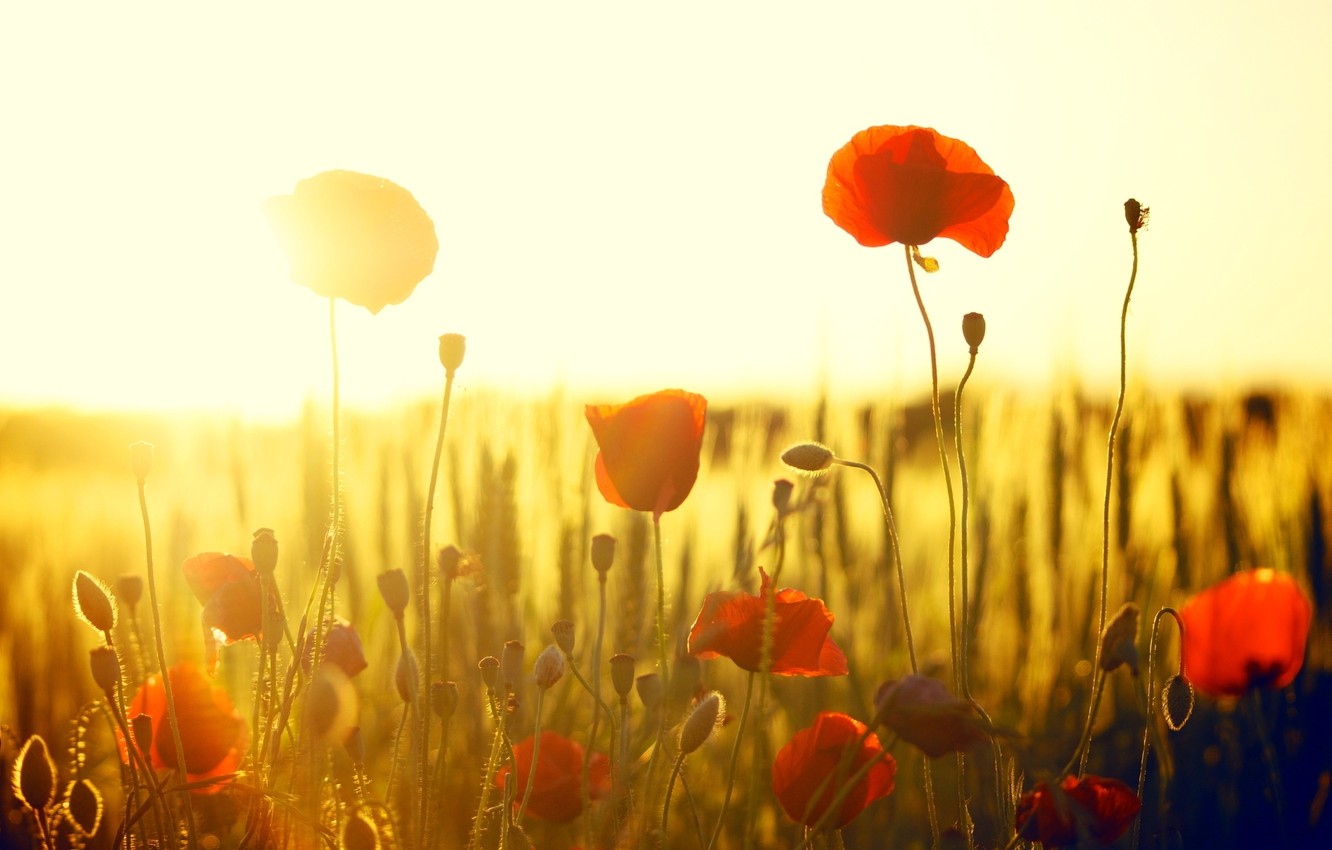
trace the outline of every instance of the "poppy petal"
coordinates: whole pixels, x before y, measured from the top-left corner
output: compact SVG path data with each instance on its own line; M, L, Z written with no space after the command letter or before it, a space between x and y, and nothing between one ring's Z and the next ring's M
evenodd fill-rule
M703 396L677 389L661 391L636 398L623 405L587 405L585 414L599 447L597 481L603 496L613 504L651 513L656 517L679 507L688 495L697 478L707 402Z

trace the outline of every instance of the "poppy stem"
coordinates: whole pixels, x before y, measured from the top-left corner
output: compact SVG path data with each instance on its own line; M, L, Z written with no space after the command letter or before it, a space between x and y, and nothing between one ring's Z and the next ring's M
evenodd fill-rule
M676 779L680 773L686 755L682 750L677 756L669 778L663 805L662 817L660 830L662 846L670 846L668 828L668 821L671 799Z
M716 845L723 828L727 811L732 794L742 738L750 708L753 689L756 674L751 671L747 677L745 697L733 745L727 778L726 788L722 805L713 834L708 845L708 850L712 850Z
M1119 334L1119 385L1116 406L1108 436L1102 520L1102 562L1099 598L1097 636L1104 631L1107 613L1110 535L1110 511L1116 441L1124 406L1126 391L1126 335L1127 313L1137 276L1139 261L1137 234L1131 227L1130 232L1133 256L1131 272L1121 311ZM1093 663L1093 670L1100 670L1101 643L1098 638ZM1082 754L1079 766L1079 774L1085 771L1088 747ZM1088 711L1094 711L1097 705L1094 699ZM1089 714L1088 730L1093 720Z
M1155 673L1156 651L1160 621L1167 615L1173 617L1180 632L1182 644L1183 623L1176 610L1164 605L1156 614L1153 620L1148 652L1148 666L1144 697L1145 722L1138 780L1136 792L1140 802L1144 791L1150 740L1149 736L1155 729L1155 702L1151 699L1155 686ZM1141 824L1142 814L1141 809L1134 821L1132 845L1137 848ZM1161 771L1163 789L1169 778L1163 762ZM1157 745L1158 751L1164 752L1163 742L1158 740Z
M533 737L533 749L525 784L524 794L516 818L516 823L521 827L523 820L536 780L539 756L541 747L541 725L545 688L539 687L537 691ZM515 762L514 767L515 775L518 769Z
M616 769L617 752L614 714L603 702L600 695L601 678L597 673L601 668L601 658L604 634L607 594L606 572L598 570L599 599L597 632L593 647L591 666L593 673L591 688L579 673L572 657L568 657L570 669L593 697L593 715L588 746L584 754L580 784L584 811L590 812L591 797L590 790L590 769L592 753L599 729L602 709L606 711L611 730L610 765L612 777ZM585 847L592 847L593 818L589 815L585 824ZM612 805L612 810L618 813L618 809Z
M1077 767L1079 777L1085 769L1086 757L1090 747L1095 717L1098 711L1106 679L1106 673L1098 665L1093 668L1093 679L1092 694L1087 718L1076 748L1069 761L1056 777L1056 781L1060 781Z
M666 703L670 698L668 663L665 628L665 588L663 548L659 514L654 513L652 518L657 582L657 612L656 625L657 635L659 675L662 691L662 704L658 706L658 720L654 746L647 766L645 782L645 795L650 795L654 789L653 780L655 769L659 756L664 750L667 712Z
M470 844L471 850L479 850L484 830L484 822L489 803L490 791L499 767L501 746L505 741L506 708L495 699L495 691L487 687L487 696L496 720L496 727L484 774L476 812L473 822L472 838ZM512 768L512 775L516 775L517 768L515 763ZM506 788L510 784L506 781Z

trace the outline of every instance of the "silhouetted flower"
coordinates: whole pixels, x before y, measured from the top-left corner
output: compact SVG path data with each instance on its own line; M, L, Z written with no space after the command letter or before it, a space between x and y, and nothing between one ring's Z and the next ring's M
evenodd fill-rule
M325 297L338 297L376 313L386 305L402 303L433 269L439 246L432 221L409 191L385 178L349 171L327 171L298 182L293 194L273 197L264 203L264 210L289 260L291 279Z
M773 766L773 789L783 809L792 820L810 826L816 825L832 803L841 785L870 760L882 757L855 785L839 810L825 825L828 830L839 829L859 815L869 804L893 791L896 766L895 760L884 752L876 735L867 732L866 726L848 715L832 712L820 712L812 727L798 731L777 754ZM842 771L842 777L838 776L844 753L851 747L858 747Z
M323 640L323 662L335 665L349 678L355 677L368 666L362 643L355 628L343 618L335 617L325 632ZM311 663L316 637L315 630L311 629L304 644L305 648L302 658L302 666L308 673L311 669Z
M810 677L844 675L848 672L845 655L829 636L834 617L822 601L789 588L776 591L770 672L781 675ZM740 591L724 591L708 594L689 634L688 651L701 659L728 657L743 669L761 673L763 632L771 580L760 568L761 592L758 596Z
M884 723L904 740L916 746L932 758L949 752L962 751L988 738L986 725L968 701L955 698L939 680L916 674L911 674L883 683L878 689L875 699L875 724Z
M1067 775L1058 786L1052 788L1042 780L1020 798L1016 812L1015 825L1018 834L1025 840L1038 841L1045 847L1069 847L1091 838L1102 845L1109 845L1124 834L1141 808L1141 803L1131 788L1122 782L1085 774L1082 778Z
M249 638L257 638L262 632L262 597L258 575L250 559L218 552L206 552L187 559L182 566L182 572L196 597L203 604L202 623L207 667L211 673L216 663L218 644L227 645ZM276 619L276 599L270 599L270 615Z
M184 662L169 669L188 781L193 782L236 772L248 743L248 732L245 722L233 706L225 691L212 685L196 665ZM149 753L152 765L159 769L175 769L177 765L175 743L170 726L163 724L168 714L165 686L160 675L152 675L137 691L129 705L128 716L145 715L151 719L152 741ZM122 742L122 759L128 758Z
M543 820L557 822L571 821L583 812L581 785L584 751L581 745L554 731L546 730L541 733L541 745L536 768L534 783L526 813ZM525 796L535 740L530 736L513 746L514 763L517 767L518 779L512 798L516 807ZM606 796L610 790L609 763L605 755L594 752L590 759L589 776L590 798L596 800ZM496 784L501 789L506 788L511 769L506 765L496 774Z
M1302 667L1311 618L1311 604L1290 576L1267 568L1242 571L1191 597L1179 611L1184 625L1181 657L1184 674L1196 689L1213 696L1238 695L1253 687L1281 688L1291 683Z
M689 494L697 477L707 403L703 396L677 389L669 389L638 397L622 405L587 405L585 413L599 447L595 468L598 487L604 498L612 504L653 514L655 518L680 506Z
M936 237L950 238L980 256L988 257L1003 244L1014 205L1012 191L967 144L924 127L874 126L860 132L834 154L829 165L823 193L823 209L831 219L865 246L881 246L896 242L914 246L924 245Z

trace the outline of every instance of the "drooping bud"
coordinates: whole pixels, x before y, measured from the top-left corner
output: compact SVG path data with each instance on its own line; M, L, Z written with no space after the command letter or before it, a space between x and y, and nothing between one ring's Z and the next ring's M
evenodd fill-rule
M495 690L499 683L500 660L492 656L486 656L479 661L478 666L482 680L488 690Z
M377 578L378 587L382 598L396 619L403 619L410 596L407 578L402 569L392 569L379 574Z
M1134 603L1130 602L1123 605L1119 611L1109 620L1101 636L1100 667L1108 673L1122 665L1127 665L1135 677L1138 673L1139 656L1136 644L1140 613L1140 608Z
M616 539L612 534L596 534L591 541L591 561L594 568L603 580L613 564L616 548Z
M523 644L515 640L505 642L500 661L500 669L502 680L508 690L515 690L523 675L523 659L525 648Z
M1147 226L1150 211L1149 207L1144 206L1135 199L1131 198L1124 203L1125 216L1131 234L1136 235L1138 231Z
M90 838L98 830L104 809L101 794L89 779L84 778L70 784L66 794L66 806L76 830L85 838Z
M44 739L38 735L34 735L25 742L16 759L13 768L13 787L18 800L36 812L43 811L53 801L57 778L56 768Z
M982 314L975 312L964 314L962 321L962 330L964 338L970 348L970 354L975 355L985 336L986 330L986 321Z
M455 545L448 545L440 549L437 555L437 567L442 577L447 581L452 581L458 577L459 566L462 559L462 553Z
M395 672L395 685L400 697L404 703L414 703L417 692L417 681L419 673L419 669L413 652L409 649L400 655Z
M82 570L76 572L73 584L73 592L76 612L88 625L101 632L109 632L114 629L116 622L116 608L109 589L98 580Z
M942 682L924 675L910 674L899 679L887 681L878 688L875 697L875 714L871 726L886 725L904 740L914 745L931 757L937 757L949 752L964 752L975 744L987 740L990 729L968 701L955 698Z
M109 698L111 704L115 705L115 693L119 683L121 671L116 651L111 646L102 646L90 650L90 668L93 680Z
M697 703L682 725L679 744L681 755L686 755L697 750L720 724L725 715L725 700L719 692L713 690Z
M622 653L614 654L609 660L612 683L617 694L622 700L627 699L634 687L635 660L633 656Z
M275 572L278 556L278 544L273 530L269 528L260 528L253 533L251 559L258 573L270 575Z
M636 680L636 686L639 697L644 706L650 710L659 705L663 695L663 688L660 676L655 672L638 676Z
M559 681L564 674L566 667L564 652L557 645L549 645L538 657L534 666L534 676L537 686L543 690L547 690Z
M774 480L771 498L772 505L780 516L788 511L795 484L788 479L782 478Z
M1170 731L1179 732L1190 718L1194 705L1194 690L1188 679L1181 675L1173 675L1166 680L1161 697L1163 714Z
M552 626L551 631L555 639L556 645L566 654L572 654L575 646L575 626L570 620L559 620Z
M154 447L151 443L141 441L130 444L129 448L130 462L131 469L139 483L144 483L151 470L154 457Z
M824 445L816 442L806 442L791 447L782 453L781 458L784 463L796 470L807 473L816 474L823 472L830 468L835 458L834 454L831 449Z
M431 684L431 708L437 717L447 720L455 713L458 698L458 688L456 683L452 681L436 681Z
M446 372L446 376L451 376L462 364L465 354L465 338L462 334L450 333L439 336L439 359Z
M142 598L144 583L143 578L136 574L124 574L117 579L114 591L117 598L129 608L132 616L138 603Z

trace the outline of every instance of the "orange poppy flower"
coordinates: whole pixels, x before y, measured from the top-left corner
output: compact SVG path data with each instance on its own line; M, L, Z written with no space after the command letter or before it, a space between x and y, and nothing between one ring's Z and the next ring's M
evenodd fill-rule
M581 745L554 731L548 730L542 732L534 786L528 804L527 813L545 821L566 822L577 818L583 811L581 787L584 750ZM512 747L519 778L512 798L517 808L526 793L535 739L529 736ZM605 755L593 752L589 767L589 796L593 801L604 797L610 792L609 763ZM504 790L512 768L507 765L496 774L496 786Z
M188 781L193 782L233 773L238 769L248 743L248 726L235 708L224 690L211 684L197 665L185 663L170 668L169 673L178 718ZM150 716L152 727L152 743L149 754L152 765L159 769L175 769L177 765L175 742L169 726L164 723L167 713L166 690L160 675L153 675L141 685L130 703L128 714L132 718L140 714ZM121 746L122 760L129 760L122 739Z
M1019 799L1014 826L1022 838L1029 841L1038 841L1045 847L1070 847L1090 838L1102 845L1110 845L1126 832L1141 808L1141 802L1131 788L1118 780L1086 775L1082 777L1066 776L1058 787L1052 788L1044 781L1039 782Z
M964 751L988 738L986 726L970 703L953 696L941 681L921 675L911 674L898 679L886 682L879 687L875 697L876 711L875 722L884 724L906 741L916 746L932 758L949 752Z
M944 136L927 127L873 126L856 134L830 161L822 197L824 212L861 244L872 247L895 243L920 246L937 237L950 238L982 257L989 257L1003 244L1015 202L1010 187L964 142Z
M638 397L622 405L586 405L585 414L599 447L595 468L597 485L604 498L612 504L653 514L655 519L679 507L689 494L697 477L707 403L703 396L677 389L668 389Z
M264 210L289 260L291 279L322 296L338 297L376 313L386 305L402 303L433 269L439 247L433 222L408 190L384 178L350 171L327 171L298 182L293 194L273 197L264 203Z
M1290 576L1267 568L1242 571L1191 597L1179 611L1184 624L1182 654L1183 673L1198 690L1216 696L1239 695L1252 687L1280 688L1290 684L1301 669L1312 615L1310 603Z
M812 727L800 731L777 753L773 767L773 789L783 809L792 820L807 826L815 825L831 805L839 789L838 769L846 749L859 746L844 770L847 779L870 760L883 756L855 786L838 811L825 826L830 830L839 829L855 818L871 803L893 791L896 766L895 760L884 752L876 735L871 732L861 741L867 730L866 726L848 715L834 712L820 712Z
M771 650L771 672L780 675L809 677L846 675L848 671L845 655L829 636L834 617L822 600L808 597L802 592L787 588L777 591ZM704 660L726 655L745 671L761 672L763 629L771 586L770 577L761 568L761 594L757 596L740 591L725 591L708 594L689 634L688 651Z

